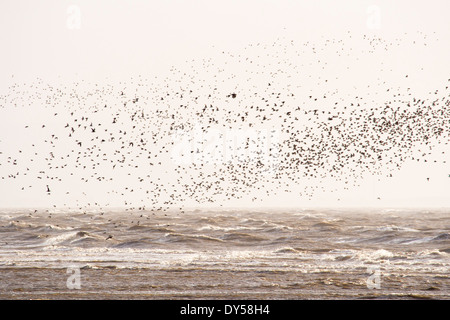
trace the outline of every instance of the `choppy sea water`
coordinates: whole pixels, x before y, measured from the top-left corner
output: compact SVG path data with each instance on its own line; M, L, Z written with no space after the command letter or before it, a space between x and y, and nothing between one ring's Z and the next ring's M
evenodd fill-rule
M271 299L450 299L450 210L333 210L315 209L311 210L198 210L182 213L122 212L118 211L85 213L75 212L52 212L28 210L7 210L0 213L0 299ZM79 288L69 285L78 282Z

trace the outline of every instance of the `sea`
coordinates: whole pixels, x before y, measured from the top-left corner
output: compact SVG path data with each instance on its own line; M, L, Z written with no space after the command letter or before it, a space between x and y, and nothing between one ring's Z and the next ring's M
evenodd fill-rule
M0 299L261 299L265 300L296 299L450 299L450 211L443 209L315 209L200 209L177 212L128 211L120 210L86 212L63 210L8 209L0 211Z

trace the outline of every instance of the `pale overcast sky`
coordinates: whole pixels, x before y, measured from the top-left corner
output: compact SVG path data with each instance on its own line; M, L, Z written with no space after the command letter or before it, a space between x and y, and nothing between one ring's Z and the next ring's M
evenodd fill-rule
M183 66L187 60L217 57L222 51L242 53L243 48L253 43L269 43L280 37L301 43L321 41L325 39L353 39L348 43L355 49L364 46L363 35L390 40L406 38L426 43L427 47L402 47L385 58L386 69L391 68L416 75L415 86L417 94L425 94L434 89L442 89L450 75L450 2L446 0L421 1L417 0L382 1L348 0L344 1L326 0L310 1L264 0L200 1L76 0L72 1L56 0L1 0L0 5L0 94L7 94L14 82L29 83L39 78L48 83L79 81L83 80L104 85L109 82L128 82L130 78L141 75L147 78L164 75L173 66ZM321 206L450 207L450 162L444 165L450 150L448 145L442 149L435 149L430 157L439 159L438 164L405 162L400 172L391 178L365 178L360 187L320 194L310 202L292 194L269 196L257 205L266 207L289 206ZM0 110L0 151L5 155L15 153L18 146L30 139L26 132L18 129L24 126L23 118L26 114L29 121L49 121L44 111L16 111L8 107ZM48 206L54 203L63 204L67 200L42 197L42 190L32 190L24 196L12 180L4 179L0 181L0 207L21 206ZM355 76L351 85L369 82L371 77L366 71L361 77ZM95 202L101 196L95 193L95 186L87 187L89 201ZM386 80L393 86L404 89L407 84L394 78ZM251 206L255 204L243 200L224 204L230 206ZM8 173L4 165L0 167L0 177ZM365 67L370 68L370 58ZM345 88L349 83L341 83Z

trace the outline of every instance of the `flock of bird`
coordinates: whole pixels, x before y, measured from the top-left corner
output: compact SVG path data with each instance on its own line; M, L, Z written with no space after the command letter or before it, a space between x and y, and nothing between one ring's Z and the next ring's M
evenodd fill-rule
M330 179L341 183L344 188L357 187L367 174L392 177L405 161L437 162L429 157L435 147L448 145L450 129L450 79L424 96L416 96L408 80L414 77L414 72L400 75L381 64L371 83L353 87L344 85L359 66L353 63L404 44L402 39L392 42L364 36L367 46L358 52L343 40L326 40L320 43L302 43L281 39L267 44L259 43L250 45L238 53L222 52L217 57L189 60L185 65L171 68L168 76L150 79L141 75L125 82L102 85L82 81L64 85L53 85L39 79L32 83L14 83L0 99L1 108L42 108L47 110L52 119L27 119L22 128L29 137L25 145L18 145L16 150L0 150L0 176L2 183L21 178L25 180L20 192L27 193L38 185L43 195L51 196L57 192L64 198L76 193L95 193L96 201L76 199L78 209L85 210L96 206L103 209L108 206L111 197L129 210L153 211L182 210L187 202L224 204L228 201L248 196L253 201L264 201L265 197L281 192L293 192L293 197L313 198L316 193L330 191ZM225 138L231 132L238 132L241 143L234 142L229 149L224 148ZM300 185L305 185L300 192L292 191ZM392 78L403 86L389 84Z

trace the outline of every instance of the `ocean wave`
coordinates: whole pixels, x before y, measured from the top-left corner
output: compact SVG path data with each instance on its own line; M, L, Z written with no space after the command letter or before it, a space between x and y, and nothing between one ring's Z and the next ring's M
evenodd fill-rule
M450 240L450 233L443 233L441 234L440 234L432 239L434 241L449 240Z
M189 235L178 233L168 233L164 235L164 241L167 242L187 242L185 243L193 242L208 241L219 242L223 242L223 240L221 239L205 235Z
M233 233L228 233L222 236L221 237L222 240L231 241L250 241L255 242L267 240L265 238L251 234L246 233L232 232ZM245 244L245 243L246 242L242 243Z
M152 233L172 233L176 231L174 230L166 227L160 226L150 226L140 225L136 225L128 228L127 230L134 231L139 231L139 233L147 233L145 232Z
M24 229L29 228L32 226L28 223L20 222L12 221L6 224L7 225L0 226L0 230L3 232L14 231L18 231Z
M397 231L414 232L419 232L421 231L412 228L396 226L394 225L387 225L389 226L384 226L375 228L375 230L380 231Z
M298 253L301 252L293 248L289 247L284 247L286 248L280 248L274 251L274 253Z
M424 250L417 252L416 256L419 257L445 257L448 255L445 253L438 249L427 249L425 250Z
M257 230L261 230L261 228L255 227L241 226L223 227L215 225L213 225L207 224L209 225L202 226L196 229L199 231L211 230L212 231L221 231L226 232L244 230L250 230L254 231Z
M396 234L385 234L387 235L383 235L367 238L359 239L358 238L356 242L363 243L387 243L394 242L398 240L398 235Z
M123 242L116 244L111 247L115 248L143 248L147 247L151 245L151 242L148 241L148 239L143 239L139 240L135 240Z
M394 225L378 226L380 227L372 226L368 226L358 225L356 226L352 226L348 227L348 230L356 230L360 232L368 232L372 231L385 232L419 232L421 231L413 228L405 227L403 227Z
M323 222L316 223L311 226L312 227L314 228L318 228L322 230L335 230L339 229L339 226L336 224L331 222L325 221L321 221Z
M62 234L50 237L44 240L42 243L43 246L54 246L66 243L73 243L73 241L78 241L83 238L90 237L94 237L88 233L84 231L70 231L72 232L67 232Z
M361 251L356 253L356 257L360 260L369 262L373 261L377 261L381 260L390 259L395 257L395 255L393 252L383 249L379 249L377 250L367 250Z
M416 238L408 239L401 241L401 243L410 245L413 244L423 244L431 242L448 242L450 239L450 234L448 233L442 233L436 236L431 236L420 238Z

